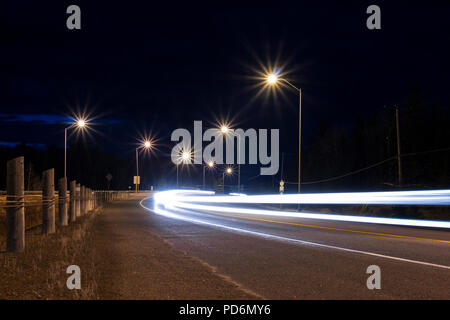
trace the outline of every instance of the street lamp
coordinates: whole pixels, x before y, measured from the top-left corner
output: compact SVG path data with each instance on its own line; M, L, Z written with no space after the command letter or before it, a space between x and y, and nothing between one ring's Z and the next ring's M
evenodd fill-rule
M239 135L236 137L238 137L238 192L240 192L240 144L241 136ZM226 125L222 125L220 129L221 133L224 135L230 134L233 136L237 136L232 131L230 131L229 127Z
M302 89L295 86L287 80L278 76L278 75L272 73L268 75L266 79L268 84L271 85L276 85L276 83L280 81L286 83L297 91L299 95L299 137L298 158L298 193L300 193L301 183L301 126L302 104Z
M208 161L206 165L203 165L203 189L205 189L205 170L208 166L209 169L212 169L214 166L214 162L212 161Z
M269 76L268 74L267 80L269 84L275 84L277 82L278 78L278 76L274 74L270 74Z
M222 125L220 129L223 134L227 134L229 130L229 129L226 125Z
M77 122L77 126L80 128L84 128L86 124L86 121L82 119L79 119Z
M223 186L223 193L225 193L225 174L229 174L228 175L232 174L232 169L231 167L227 167L226 170L223 171L223 180L222 178Z
M177 182L177 189L179 186L179 170L178 168L180 163L190 163L190 162L192 158L192 153L183 149L181 149L179 153L179 157L178 157L176 166Z
M69 129L74 128L79 129L77 130L82 130L86 128L88 123L86 119L78 118L80 119L76 119L74 123L73 123L68 127L65 128L64 132L65 136L64 155L64 178L68 179L67 178L67 133Z
M138 192L139 180L139 160L138 153L139 149L143 148L149 150L147 149L151 149L152 145L151 141L149 140L145 140L142 144L142 145L136 148L136 184L136 193Z

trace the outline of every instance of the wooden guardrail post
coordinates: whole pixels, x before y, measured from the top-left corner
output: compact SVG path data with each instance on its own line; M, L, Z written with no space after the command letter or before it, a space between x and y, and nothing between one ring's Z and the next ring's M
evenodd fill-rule
M68 224L67 200L67 179L62 177L59 181L58 187L59 191L59 198L58 196L59 202L59 212L58 221L60 226L67 226Z
M95 210L96 208L95 199L95 194L94 190L91 190L91 204L92 210L96 211Z
M78 183L76 186L75 197L76 201L75 204L76 212L76 216L77 218L80 217L81 208L80 205L80 197L81 185Z
M92 211L92 191L89 187L87 190L88 190L88 210L89 212Z
M80 214L81 216L86 214L86 198L85 186L81 186L80 191Z
M85 208L85 213L89 213L90 209L89 208L89 189L87 186L85 189L85 203L86 201Z
M54 169L50 169L43 172L42 189L42 230L44 234L50 234L55 232L55 199L54 192L55 194L54 183Z
M23 250L25 246L25 221L24 198L24 157L18 157L7 162L7 209L6 207L7 223L6 227L7 231L6 238L7 252L18 252Z
M85 187L85 212L86 214L89 213L89 188Z
M71 223L75 221L76 221L76 181L71 181L70 186L70 202L69 221Z

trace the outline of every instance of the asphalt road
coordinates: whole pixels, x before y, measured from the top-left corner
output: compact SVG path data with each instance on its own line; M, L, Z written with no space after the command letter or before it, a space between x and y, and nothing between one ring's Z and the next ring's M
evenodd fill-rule
M177 216L173 218L154 213L152 198L141 202L146 211L149 231L163 238L176 249L200 260L211 267L224 278L259 297L270 299L450 299L450 232L446 230L316 220L310 219L247 215L238 213L197 212L190 210L166 211ZM381 289L368 290L366 283L368 277L367 268L372 265L380 266L381 274Z

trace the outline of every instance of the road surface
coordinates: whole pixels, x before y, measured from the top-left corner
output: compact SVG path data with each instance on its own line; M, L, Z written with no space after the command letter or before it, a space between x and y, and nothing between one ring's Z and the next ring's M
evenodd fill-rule
M190 210L176 210L176 217L169 217L153 212L153 199L149 198L142 201L131 200L121 203L121 211L132 210L147 230L163 239L176 249L200 261L222 278L255 298L276 299L450 299L450 232L446 230L317 220L286 217L257 216L238 213L202 212ZM366 283L368 277L367 268L372 265L380 266L381 274L381 289L368 290ZM234 298L231 291L229 296L225 293L219 298ZM205 290L204 286L200 285L193 290ZM144 266L139 272L147 272ZM194 282L199 279L190 279Z

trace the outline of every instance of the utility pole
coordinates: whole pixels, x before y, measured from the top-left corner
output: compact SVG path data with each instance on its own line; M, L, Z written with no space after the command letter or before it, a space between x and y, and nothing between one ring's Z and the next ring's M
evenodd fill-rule
M399 106L393 106L395 107L396 117L396 124L397 144L397 152L398 172L398 183L401 188L402 182L402 175L401 158L400 139L399 117L398 107Z

